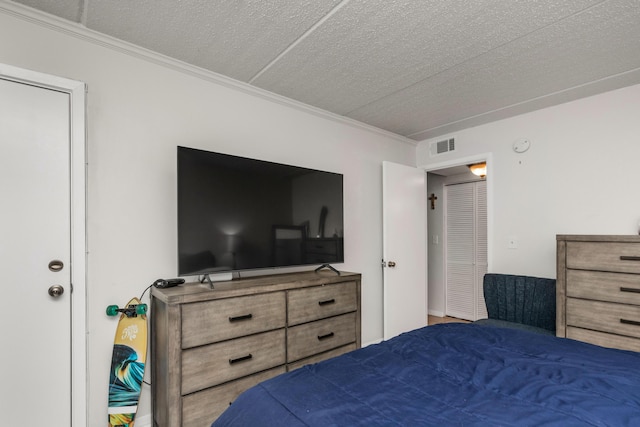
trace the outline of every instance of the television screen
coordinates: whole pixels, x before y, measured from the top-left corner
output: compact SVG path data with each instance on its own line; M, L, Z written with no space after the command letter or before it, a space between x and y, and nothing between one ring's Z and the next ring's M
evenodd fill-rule
M195 275L234 271L343 262L343 176L340 174L263 161L183 147L177 147L178 203L178 275Z

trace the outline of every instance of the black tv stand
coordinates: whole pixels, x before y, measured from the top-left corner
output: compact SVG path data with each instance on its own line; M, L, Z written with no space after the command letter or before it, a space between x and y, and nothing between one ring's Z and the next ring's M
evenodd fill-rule
M210 287L210 289L214 289L214 285L211 279L209 274L207 273L200 279L200 283L204 283L206 279Z
M214 282L229 281L234 279L234 273L230 270L225 269L218 271L212 271L208 273L203 273L202 278L199 278L200 283L204 284L205 282L209 284L210 289L214 289ZM213 275L213 278L210 276Z
M329 264L325 263L326 264L323 264L314 270L316 272L317 272L322 269L325 268L329 269L336 273L338 275L340 275L340 272Z

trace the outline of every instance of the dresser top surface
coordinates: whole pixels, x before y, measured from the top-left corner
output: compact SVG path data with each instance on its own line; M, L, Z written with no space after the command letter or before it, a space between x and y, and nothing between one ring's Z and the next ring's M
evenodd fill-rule
M170 288L152 288L152 295L165 303L176 304L211 300L241 296L292 289L361 280L360 273L342 272L338 275L333 272L323 271L311 272L301 272L258 276L213 283L214 288L210 290L209 283L190 283Z
M566 241L589 242L611 242L634 243L640 243L640 235L574 235L560 234L556 236L557 241Z

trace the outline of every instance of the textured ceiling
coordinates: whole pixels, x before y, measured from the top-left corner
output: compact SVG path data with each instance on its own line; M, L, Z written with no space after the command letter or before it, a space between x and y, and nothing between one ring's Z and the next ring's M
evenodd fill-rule
M94 30L280 95L419 141L460 129L623 86L640 83L640 0L253 0L17 0L21 3Z

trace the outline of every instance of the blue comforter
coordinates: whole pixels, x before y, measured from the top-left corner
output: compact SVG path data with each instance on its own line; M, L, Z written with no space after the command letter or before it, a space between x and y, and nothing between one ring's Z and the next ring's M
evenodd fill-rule
M362 349L270 379L244 392L212 426L216 427L233 426L579 426L640 426L640 353L608 349L580 342L517 330L467 324L445 324L422 328Z

